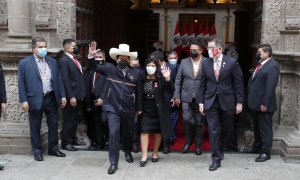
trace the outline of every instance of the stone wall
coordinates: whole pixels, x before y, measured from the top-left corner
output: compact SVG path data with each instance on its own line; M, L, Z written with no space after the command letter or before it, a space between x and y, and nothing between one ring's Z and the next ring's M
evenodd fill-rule
M8 104L7 112L3 113L0 120L0 153L27 153L31 152L30 140L29 135L28 114L21 111L18 98L17 75L18 62L23 58L31 54L31 41L32 37L40 36L45 38L48 43L48 50L49 54L55 57L58 52L62 49L62 41L66 38L76 38L76 0L0 0L0 63L2 64L5 76ZM46 144L47 140L47 128L43 122L42 134L43 144Z
M300 0L287 0L283 1L271 0L264 0L262 23L262 43L268 43L272 46L274 51L273 53L274 59L280 64L280 78L277 89L278 109L275 115L274 122L274 130L273 148L275 153L280 153L285 160L289 162L300 162L300 95L299 91L300 87L300 32L299 34L300 26Z

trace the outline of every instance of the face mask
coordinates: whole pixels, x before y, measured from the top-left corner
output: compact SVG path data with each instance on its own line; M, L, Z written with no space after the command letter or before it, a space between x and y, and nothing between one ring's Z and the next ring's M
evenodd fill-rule
M219 49L217 48L215 49L213 49L212 52L213 57L216 57L218 55L219 51Z
M194 59L198 57L198 52L194 51L190 51L190 56Z
M147 66L146 69L147 73L150 75L154 74L156 71L156 67Z
M172 65L176 65L177 63L177 59L170 59L170 61L169 61Z
M99 64L103 64L104 62L104 60L96 60L96 63Z
M74 54L76 55L79 54L79 50L78 47L74 47L73 55Z
M121 60L119 61L118 62L118 68L122 70L123 69L124 69L129 66L129 62L125 60Z
M262 56L260 52L259 51L256 55L256 61L259 62L262 58Z
M38 48L37 51L38 55L43 58L47 55L47 48Z
M213 54L211 49L209 49L208 52L209 58L213 58Z

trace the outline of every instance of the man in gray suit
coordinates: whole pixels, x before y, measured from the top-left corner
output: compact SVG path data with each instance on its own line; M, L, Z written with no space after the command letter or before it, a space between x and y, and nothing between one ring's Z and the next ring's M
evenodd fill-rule
M202 66L202 61L207 58L202 56L202 49L201 45L196 42L193 42L190 47L190 57L183 59L180 66L176 76L175 85L175 90L172 101L174 105L178 105L182 102L183 122L184 130L186 142L182 149L182 153L188 153L189 149L193 142L193 139L195 139L195 146L196 144L195 153L197 155L202 155L201 147L203 139L204 118L199 111L199 101L197 93L199 89L200 83L200 78Z

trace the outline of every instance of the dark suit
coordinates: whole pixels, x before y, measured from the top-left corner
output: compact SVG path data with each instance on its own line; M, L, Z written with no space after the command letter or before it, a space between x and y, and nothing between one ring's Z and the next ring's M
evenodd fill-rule
M258 150L262 153L266 153L269 154L271 150L272 146L273 133L272 128L272 119L273 115L277 108L276 99L276 87L279 76L279 69L278 65L273 61L275 60L270 59L264 64L260 68L254 75L252 75L248 82L248 108L252 111L252 115L254 120L255 136L254 150ZM263 105L267 107L267 112L260 112L260 105Z
M192 145L194 137L195 139L195 143L196 147L200 147L202 145L203 137L204 118L199 111L199 99L198 92L200 85L200 77L202 69L201 62L207 58L203 57L200 63L199 71L195 77L193 70L192 58L191 57L182 60L176 76L175 83L175 91L173 96L173 100L179 98L182 104L183 118L183 123L185 135L186 143L188 145Z
M4 75L1 63L0 66L0 104L3 103L7 103L6 92L5 82ZM0 118L1 116L1 111L0 113Z
M200 91L200 104L204 104L204 107L209 129L210 142L211 146L212 158L214 162L221 160L221 153L223 153L223 149L222 145L226 145L230 137L231 133L234 128L235 120L235 110L237 103L242 103L244 100L244 93L243 76L240 67L235 60L230 57L224 55L221 62L220 73L217 81L214 71L214 63L213 59L207 59L203 61L202 65L202 69Z
M96 106L95 101L99 98L103 100L102 95L105 90L106 78L104 75L96 75L96 72L92 71L88 73L85 73L86 81L86 87L87 91L86 100L86 107L90 109L91 109L90 115L91 115L88 120L87 118L88 134L89 138L91 139L92 145L94 145L97 147L103 146L108 136L107 126L106 122L102 122L101 118L102 112L102 106Z
M165 95L166 101L168 102L167 106L168 105L170 109L170 116L173 132L171 137L169 138L162 137L164 138L163 143L164 147L166 147L170 145L170 143L175 141L176 137L177 125L179 112L179 108L175 106L173 107L172 107L170 102L173 96L174 91L170 92L166 92ZM173 84L175 83L175 81L177 73L179 66L178 64L174 65L170 64L171 63L166 62L166 67L167 67L171 70L171 74L170 77Z
M62 137L62 146L63 146L74 143L77 141L76 133L77 129L77 126L80 121L79 117L79 113L82 103L82 102L85 97L86 93L84 77L83 73L79 69L75 63L73 59L71 59L67 54L63 54L65 55L61 58L59 66L63 81L66 93L67 101L66 108L65 106L63 114ZM71 97L75 97L77 102L77 106L75 108L71 107L70 102Z
M34 55L32 55L21 60L19 64L18 75L18 81L19 97L20 103L28 102L29 106L29 118L31 139L32 149L34 155L42 154L42 149L40 135L40 131L43 112L45 112L47 119L47 124L49 128L48 135L49 141L48 152L55 152L58 148L58 107L61 102L61 98L65 97L64 87L58 67L56 62L53 58L46 56L45 59L51 71L51 86L53 90L52 92L46 95L43 92L43 85L40 73Z

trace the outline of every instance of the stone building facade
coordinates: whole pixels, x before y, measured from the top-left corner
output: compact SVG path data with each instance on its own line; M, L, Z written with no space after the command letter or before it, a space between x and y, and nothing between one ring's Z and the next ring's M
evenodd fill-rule
M29 134L28 117L26 113L21 112L20 106L18 100L17 77L17 69L19 60L31 54L31 38L37 36L42 36L48 41L49 54L54 56L61 50L63 38L76 38L76 0L0 0L0 61L3 67L5 76L8 101L8 108L7 112L3 113L0 122L0 153L28 153L31 151ZM300 161L300 64L300 0L287 0L283 1L271 0L263 0L263 5L256 11L262 11L262 29L256 33L261 33L261 42L271 44L274 50L274 57L280 65L281 74L277 89L278 99L278 107L274 120L274 134L273 147L274 153L281 154L284 159L289 162ZM47 128L45 127L42 131L44 142L46 142L47 136L46 137Z

